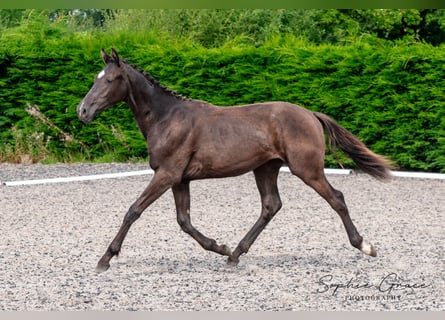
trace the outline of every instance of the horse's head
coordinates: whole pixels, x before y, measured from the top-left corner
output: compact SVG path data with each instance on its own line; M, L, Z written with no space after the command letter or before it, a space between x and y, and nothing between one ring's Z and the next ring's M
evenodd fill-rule
M96 77L93 85L88 93L84 98L77 108L77 112L79 119L85 123L91 122L95 116L109 107L125 99L128 94L128 87L125 82L126 81L125 72L125 65L119 57L113 47L111 57L102 48L101 54L106 66Z

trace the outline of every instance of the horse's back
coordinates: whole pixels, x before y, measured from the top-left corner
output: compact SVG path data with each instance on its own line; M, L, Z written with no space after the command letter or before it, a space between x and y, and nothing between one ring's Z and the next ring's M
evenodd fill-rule
M194 152L187 169L189 178L199 178L204 175L214 177L241 174L250 171L271 160L278 159L286 163L289 159L306 152L311 152L322 148L324 154L324 139L321 126L311 111L290 103L282 102L268 102L263 103L231 107L204 106L201 104L193 120L194 142Z
M285 143L289 143L293 145L302 143L307 144L311 144L318 148L324 146L324 140L323 129L321 124L315 116L313 112L298 105L287 102L277 101L260 103L241 106L237 107L233 107L233 111L238 110L238 112L234 112L237 116L244 117L258 126L262 125L266 127Z

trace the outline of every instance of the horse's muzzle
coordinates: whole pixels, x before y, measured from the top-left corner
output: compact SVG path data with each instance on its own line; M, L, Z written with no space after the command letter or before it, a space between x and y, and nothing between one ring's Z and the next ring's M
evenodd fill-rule
M94 118L94 113L92 112L91 111L92 108L88 108L83 101L82 102L77 108L77 113L78 117L83 123L87 124L93 120Z

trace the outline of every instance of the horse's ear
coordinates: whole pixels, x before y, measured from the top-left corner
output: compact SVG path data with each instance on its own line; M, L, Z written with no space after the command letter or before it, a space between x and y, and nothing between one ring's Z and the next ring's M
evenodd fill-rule
M112 50L112 57L114 61L117 65L119 68L120 64L120 59L118 55L118 54L114 48L110 49Z
M101 55L103 60L105 64L108 64L110 62L112 58L108 55L104 49L102 47L101 51Z

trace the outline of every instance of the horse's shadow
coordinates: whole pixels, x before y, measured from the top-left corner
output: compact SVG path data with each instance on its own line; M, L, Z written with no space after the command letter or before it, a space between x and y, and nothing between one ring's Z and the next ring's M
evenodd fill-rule
M114 263L119 269L123 268L128 269L138 270L145 274L174 274L201 273L205 274L214 273L249 275L258 270L280 271L287 272L311 273L317 270L322 271L336 270L343 267L347 264L357 260L359 256L352 255L348 257L332 257L324 253L317 250L316 252L307 252L303 255L293 254L281 254L251 255L242 257L239 264L235 266L228 265L225 258L210 259L204 256L201 257L197 256L187 257L183 259L166 257L158 258L148 258L140 259L140 255L133 258L119 259Z

